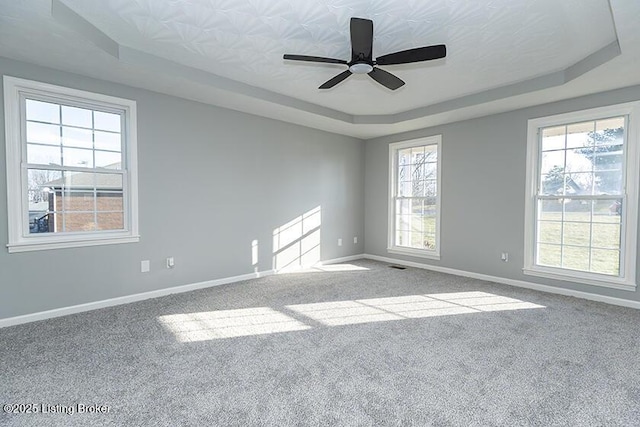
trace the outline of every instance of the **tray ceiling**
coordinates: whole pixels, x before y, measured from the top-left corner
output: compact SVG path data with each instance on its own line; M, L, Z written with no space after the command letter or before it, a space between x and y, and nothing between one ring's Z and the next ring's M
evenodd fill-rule
M370 137L480 114L482 105L486 113L639 83L637 36L633 30L640 13L637 0L541 0L518 2L511 0L438 0L426 1L388 0L250 0L246 1L222 0L0 0L0 55L181 96L253 113L355 136ZM353 15L374 20L374 57L408 48L443 43L447 45L448 57L433 62L383 67L402 78L407 84L395 92L385 89L365 75L356 75L330 90L320 91L316 87L345 68L338 65L296 63L282 60L284 52L348 59L350 55L349 20ZM599 77L608 65L617 77L613 83Z

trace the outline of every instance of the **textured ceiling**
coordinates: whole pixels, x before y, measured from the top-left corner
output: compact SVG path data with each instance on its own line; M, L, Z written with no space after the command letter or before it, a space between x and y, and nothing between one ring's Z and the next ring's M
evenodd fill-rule
M174 94L170 87L180 80L186 97L272 117L281 109L281 119L363 137L405 130L426 123L420 118L526 94L557 86L577 87L569 97L616 86L580 84L596 69L622 53L624 65L638 60L638 48L633 46L629 13L639 13L638 0L475 0L242 0L53 0L61 14L52 13L52 0L0 0L0 55ZM283 61L284 52L346 59L350 58L349 19L355 16L374 20L374 57L414 47L442 43L447 44L448 58L424 63L383 67L408 83L395 92L377 84L365 75L355 75L331 90L321 91L316 87L342 70L344 66ZM625 72L618 85L640 83L640 73ZM344 122L336 127L326 126L331 121ZM266 108L272 111L268 114L257 111Z

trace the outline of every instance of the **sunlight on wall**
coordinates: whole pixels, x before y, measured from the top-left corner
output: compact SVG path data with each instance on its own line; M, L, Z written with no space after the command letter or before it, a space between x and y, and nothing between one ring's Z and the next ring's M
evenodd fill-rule
M540 308L545 308L543 306L511 298L499 296L483 292L459 292L455 293L432 294L356 300L294 305L286 306L291 310L308 317L327 326L334 326L385 321L471 313Z
M253 240L251 246L252 261L252 265L254 269L254 272L258 272L258 240Z
M258 307L254 308L179 314L160 316L158 319L162 325L175 335L179 342L189 342L247 336L306 330L310 327L282 313L267 307Z
M313 265L321 261L320 250L321 207L319 206L297 217L285 224L273 230L273 268L278 271L285 271Z

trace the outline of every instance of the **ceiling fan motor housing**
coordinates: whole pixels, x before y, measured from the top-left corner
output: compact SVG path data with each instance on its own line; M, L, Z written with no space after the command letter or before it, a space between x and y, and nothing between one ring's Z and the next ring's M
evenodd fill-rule
M373 69L373 67L371 64L364 62L358 62L350 65L349 68L350 71L355 74L366 74L370 73Z

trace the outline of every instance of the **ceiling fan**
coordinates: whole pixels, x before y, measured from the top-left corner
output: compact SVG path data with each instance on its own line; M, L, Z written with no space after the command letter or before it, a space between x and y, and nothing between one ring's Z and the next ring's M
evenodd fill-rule
M392 90L396 90L406 83L394 75L375 66L378 65L392 65L418 62L439 59L446 56L446 48L444 44L428 46L410 49L381 56L373 60L372 54L373 32L373 21L366 19L352 17L350 23L352 54L350 61L331 58L301 55L284 54L284 59L290 60L337 64L343 64L349 66L347 70L337 75L321 85L318 89L330 89L353 74L367 74L375 81Z

